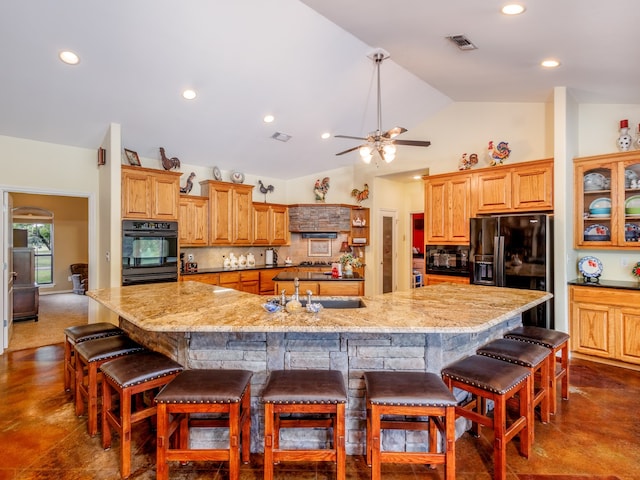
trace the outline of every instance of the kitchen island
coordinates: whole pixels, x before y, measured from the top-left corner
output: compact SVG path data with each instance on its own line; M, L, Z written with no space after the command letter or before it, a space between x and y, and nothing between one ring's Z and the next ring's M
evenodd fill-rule
M252 451L261 452L263 448L263 408L258 399L269 372L275 369L325 368L342 371L348 389L349 401L347 412L347 453L363 454L365 442L365 419L363 374L364 370L415 370L439 373L444 366L475 351L478 347L521 324L521 313L551 298L547 292L468 285L444 284L385 294L361 297L366 307L349 309L325 309L317 314L302 312L291 315L285 312L267 313L262 307L265 297L195 282L160 283L89 291L89 296L120 316L120 324L136 341L170 356L188 368L244 368L252 371ZM325 442L324 431L321 436L288 437L282 442L294 442L302 448Z

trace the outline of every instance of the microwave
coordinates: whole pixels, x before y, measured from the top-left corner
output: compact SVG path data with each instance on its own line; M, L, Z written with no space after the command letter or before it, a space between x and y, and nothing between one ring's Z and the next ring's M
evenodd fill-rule
M425 245L425 270L427 274L450 275L455 276L470 277L469 245Z

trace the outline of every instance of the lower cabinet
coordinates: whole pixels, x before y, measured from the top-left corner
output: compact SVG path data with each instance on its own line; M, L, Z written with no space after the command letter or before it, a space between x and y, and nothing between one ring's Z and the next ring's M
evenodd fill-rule
M18 285L13 287L13 321L19 321L33 319L38 320L39 304L39 287L35 284L30 285Z
M425 276L425 285L434 285L444 283L469 284L471 280L467 277L462 277L446 275L436 275L430 274Z
M286 270L285 268L275 268L271 269L259 270L259 290L261 295L274 295L275 283L273 278L280 273Z
M360 296L364 295L364 281L299 281L299 295L302 297L306 296L308 290L314 295L331 296ZM274 294L279 294L284 288L287 296L293 295L295 289L293 281L277 281L275 284Z
M597 358L640 365L640 312L637 307L640 302L640 291L631 290L570 285L569 289L570 293L570 317L571 351Z

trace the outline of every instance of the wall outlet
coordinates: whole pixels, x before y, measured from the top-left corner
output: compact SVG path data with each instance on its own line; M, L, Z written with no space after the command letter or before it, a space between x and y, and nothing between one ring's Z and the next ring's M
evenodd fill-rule
M70 276L68 276L68 281L71 282L72 281L72 277Z
M625 257L622 257L621 260L621 266L626 268L627 267L629 266L629 259Z

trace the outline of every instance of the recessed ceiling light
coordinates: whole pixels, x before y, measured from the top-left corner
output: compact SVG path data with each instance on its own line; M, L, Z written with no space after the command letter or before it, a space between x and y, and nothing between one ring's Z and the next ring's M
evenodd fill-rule
M73 52L69 51L63 51L58 54L60 55L59 56L60 60L67 64L71 65L75 65L79 63L80 59L79 59L78 55Z
M191 89L188 89L184 91L183 90L182 97L188 100L192 100L196 98L197 95L195 91Z
M501 10L503 14L508 15L518 15L524 12L526 8L522 5L518 4L508 4L504 6L503 6L502 10Z
M540 65L546 68L554 68L559 66L560 64L561 63L557 60L551 59L546 59L548 60L543 60Z
M414 175L412 178L415 180L421 180L422 178L422 176L418 175Z
M275 119L274 115L268 114L263 119L264 122L267 123L272 123Z
M322 139L326 139L330 138L331 134L328 132L324 132L326 133L322 133L321 137Z

